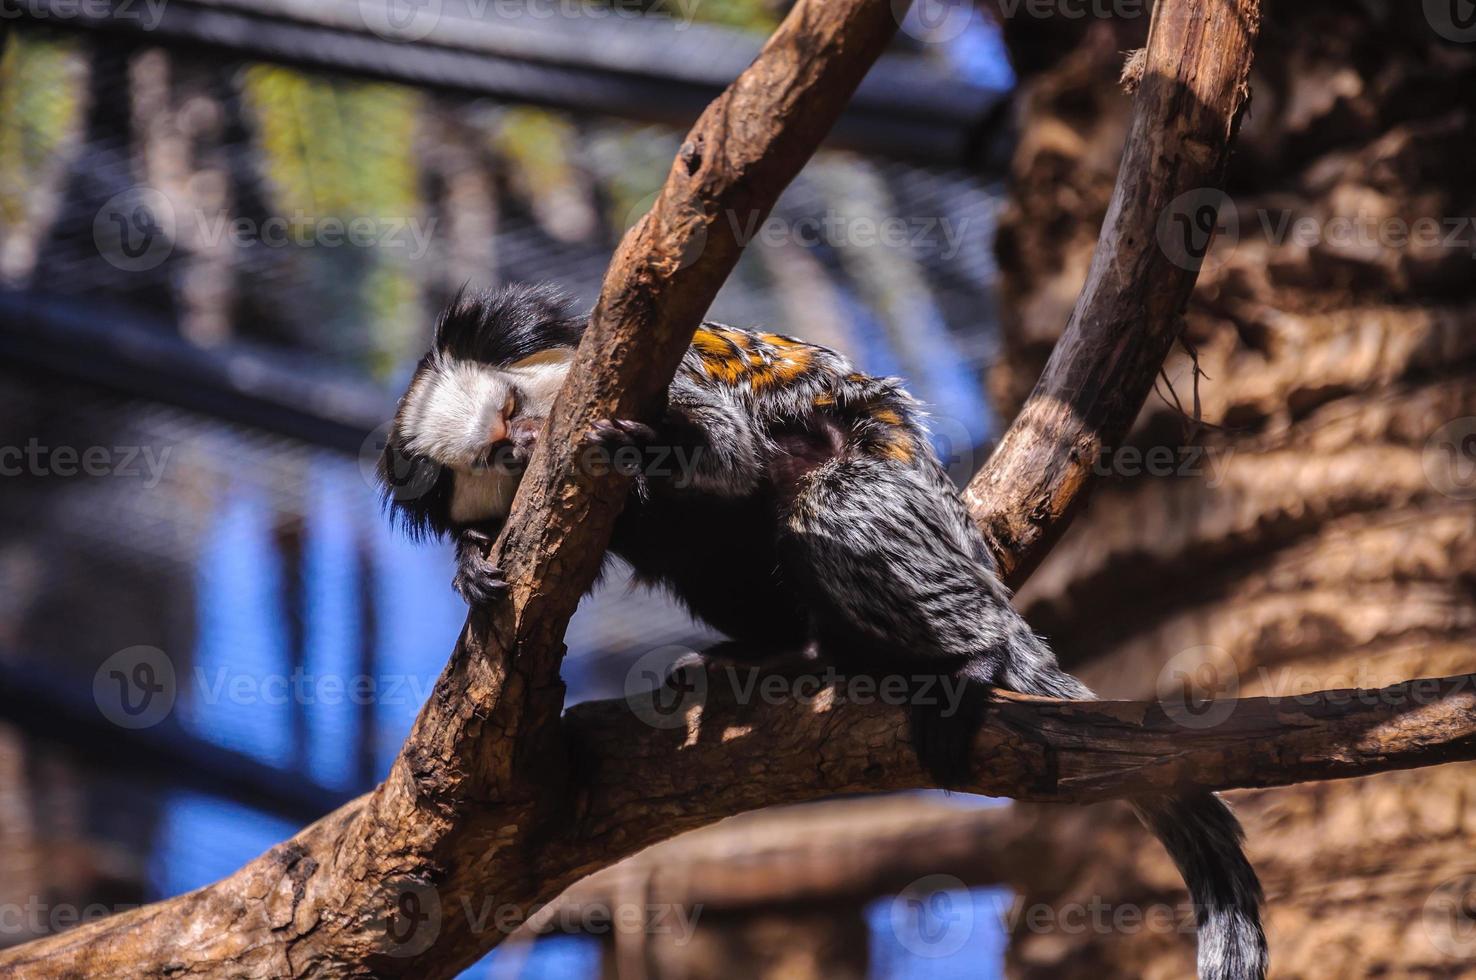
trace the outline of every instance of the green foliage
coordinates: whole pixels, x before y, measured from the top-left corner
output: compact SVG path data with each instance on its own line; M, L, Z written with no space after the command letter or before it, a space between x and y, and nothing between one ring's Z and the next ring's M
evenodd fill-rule
M0 228L13 229L30 224L42 196L36 188L54 183L60 176L68 139L74 137L80 124L85 66L76 40L52 37L49 33L8 31L0 64Z
M423 94L402 86L328 78L274 65L256 64L246 69L244 85L253 120L257 146L271 195L270 210L291 219L305 215L308 231L328 217L347 222L366 217L380 223L424 220L415 150L418 117L425 107ZM330 276L348 294L335 322L324 325L348 338L355 333L370 344L343 344L362 352L369 369L379 375L404 359L409 347L418 343L419 283L403 250L354 248L348 256L330 254L332 250L309 250L303 261L314 264L319 276ZM338 338L327 336L312 339L331 349Z

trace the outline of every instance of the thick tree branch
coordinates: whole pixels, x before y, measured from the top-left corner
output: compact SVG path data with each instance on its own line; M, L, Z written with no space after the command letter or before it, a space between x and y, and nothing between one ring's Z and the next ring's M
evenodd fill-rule
M900 708L845 699L837 688L779 686L777 697L739 696L719 667L704 673L705 694L673 713L620 701L575 706L560 720L563 692L557 676L563 626L597 566L625 488L620 480L579 471L580 434L598 417L639 415L653 410L695 325L737 257L741 230L762 217L813 148L893 29L892 5L874 0L802 0L757 61L693 128L652 213L621 244L569 386L527 476L498 556L514 583L512 605L471 622L387 782L215 886L1 954L0 967L26 975L449 975L507 936L525 913L580 877L658 840L740 811L833 795L926 786L907 741ZM1096 457L1131 425L1173 340L1205 242L1168 247L1159 229L1199 228L1205 189L1217 183L1243 105L1259 6L1254 0L1158 0L1123 166L1086 287L1042 380L968 496L1014 583L1035 565L1083 497ZM1228 717L1206 727L1158 702L1056 702L998 694L977 739L975 790L1022 799L1085 802L1183 787L1265 786L1476 758L1476 677L1466 675L1384 689L1232 702Z
M611 268L576 370L527 475L498 556L514 584L512 606L472 619L386 783L212 887L10 951L0 962L22 975L180 973L246 975L450 975L503 937L471 912L486 905L523 910L555 896L572 881L653 841L726 813L824 793L920 784L892 712L847 707L767 732L784 750L754 757L738 747L746 722L723 724L722 764L735 771L771 766L768 780L716 781L672 760L710 757L711 734L687 747L674 733L630 730L631 717L608 719L616 743L590 744L605 734L592 707L557 725L564 692L557 675L564 624L594 572L625 489L617 478L595 479L575 466L582 431L599 416L637 415L653 407L694 327L739 253L738 231L763 218L780 190L806 159L894 28L893 4L876 0L803 0L750 69L704 114L684 146L652 213L626 238ZM1172 275L1142 240L1164 202L1218 174L1243 97L1255 20L1253 0L1160 0L1128 153L1092 277L1053 368L975 486L972 501L1011 569L1013 552L1038 557L1049 525L1066 513L1085 483L1089 460L1054 466L1057 452L1132 418L1158 365L1194 276L1192 266ZM1019 795L1060 793L1059 764L1040 769L1002 744L995 751L1024 779ZM589 779L572 781L564 731L573 733L572 761L589 766ZM1039 706L1047 725L1053 712L1095 709ZM1112 381L1119 396L1089 390Z
M1185 786L1227 789L1349 777L1476 758L1476 674L1405 682L1378 690L1348 690L1188 704L1165 701L1057 701L1001 692L994 695L975 745L974 792L1034 801L1081 803L1166 792ZM790 674L767 695L744 696L746 682L733 683L730 667L708 669L704 696L682 710L680 728L654 728L644 704L620 699L576 705L567 714L589 774L581 800L581 820L591 838L625 833L657 813L662 837L670 835L666 820L695 825L761 806L844 794L930 787L910 748L903 710L879 704L874 686L823 688Z
M1345 690L1205 703L1053 701L999 693L976 743L976 791L1040 801L1085 803L1195 785L1223 790L1349 777L1476 759L1476 674L1413 681L1377 690ZM747 679L715 666L681 713L682 726L656 730L639 719L655 717L647 705L612 701L581 704L569 710L590 775L582 817L592 838L647 836L652 812L663 814L652 840L670 837L670 821L696 827L748 808L755 797L774 803L929 786L905 741L906 722L900 710L803 696L814 689L790 675L782 698L743 699ZM1028 878L1039 858L1033 851L1012 852L1009 841L1020 830L1004 810L970 811L908 799L893 807L904 818L892 819L875 803L848 819L845 808L802 812L748 825L739 834L703 833L666 843L576 885L558 904L609 903L635 877L648 901L729 909L775 901L862 899L900 889L922 874L944 869L975 884ZM926 871L913 855L920 846L929 856Z
M1017 586L1038 564L1084 502L1094 468L1105 447L1117 446L1132 424L1182 327L1181 316L1195 283L1221 196L1217 193L1238 123L1249 97L1248 78L1260 14L1260 0L1175 0L1154 5L1149 37L1119 173L1085 285L1038 384L992 456L967 487L965 498L991 543L1007 581Z
M641 416L656 408L692 333L741 252L740 234L765 218L783 188L808 159L896 28L906 5L880 0L800 0L747 70L705 111L688 136L653 208L617 249L577 362L525 477L497 555L513 586L511 603L472 617L386 782L214 886L0 955L0 967L20 974L302 976L310 975L451 976L501 938L438 910L469 896L496 895L500 904L522 908L558 893L569 879L545 879L539 856L567 823L571 776L559 721L564 691L557 674L566 622L597 572L626 481L579 465L584 433L597 418Z

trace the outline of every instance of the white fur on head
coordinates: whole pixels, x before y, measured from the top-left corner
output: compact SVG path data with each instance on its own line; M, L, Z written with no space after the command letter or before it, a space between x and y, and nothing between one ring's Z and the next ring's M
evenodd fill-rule
M415 380L406 396L401 416L405 450L447 466L454 474L450 517L456 523L468 523L502 517L509 511L519 476L481 465L485 451L508 429L508 406L516 404L515 417L546 418L569 370L573 349L559 348L539 353L504 367L438 355Z
M429 371L420 374L407 395L403 416L404 449L453 468L470 467L507 424L506 410L516 392L517 416L545 418L566 375L573 350L561 349L540 353L504 368L444 356L435 358Z

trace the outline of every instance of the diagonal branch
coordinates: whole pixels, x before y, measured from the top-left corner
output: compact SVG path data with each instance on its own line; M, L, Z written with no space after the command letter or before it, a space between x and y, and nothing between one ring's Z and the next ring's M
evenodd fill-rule
M969 484L964 497L991 543L1007 581L1017 587L1039 563L1082 505L1104 446L1118 445L1138 415L1157 374L1182 329L1182 314L1198 275L1223 194L1218 191L1234 136L1249 98L1249 70L1260 17L1260 0L1177 0L1155 4L1119 173L1084 287L1038 383L991 458Z
M583 435L597 418L640 416L654 411L697 324L741 253L740 233L764 220L780 193L814 151L893 32L907 4L884 0L800 0L741 76L703 113L689 134L653 208L617 249L576 362L525 477L496 554L512 585L512 602L468 618L459 642L385 782L216 885L1 954L0 969L26 974L150 975L183 972L202 975L453 975L497 941L462 916L442 916L439 910L476 893L522 908L558 893L569 879L545 880L538 858L568 823L571 776L559 718L564 694L558 671L566 622L598 569L627 482L577 466Z
M626 238L611 267L591 329L522 488L497 556L514 584L512 605L472 619L386 782L214 886L10 951L0 961L19 975L192 973L204 975L449 975L501 940L503 933L469 912L479 903L522 910L552 898L574 880L653 841L719 815L870 778L872 790L918 781L891 712L846 710L821 717L840 724L771 731L788 749L771 759L723 750L719 756L735 773L784 762L772 780L723 782L671 763L684 742L646 737L632 742L660 753L612 785L619 758L593 756L587 738L603 734L573 715L568 726L557 724L564 692L557 676L563 626L596 568L625 489L618 479L581 474L574 463L581 432L598 416L638 415L654 407L697 321L738 255L737 230L762 217L817 143L894 28L894 4L878 0L801 0L752 66L702 116L684 146L652 213ZM1196 274L1193 265L1166 271L1141 234L1154 205L1217 178L1244 95L1255 23L1255 0L1161 0L1155 9L1146 80L1136 102L1133 140L1150 139L1147 167L1122 169L1116 206L1098 253L1139 256L1137 262L1098 262L1078 312L1068 331L1063 385L1042 385L1031 405L1089 405L1070 393L1095 378L1117 378L1124 393L1108 416L1126 426L1159 365L1137 335L1167 336ZM973 495L977 515L1018 513L1046 527L1066 512L1090 472L1066 466L1019 484L999 478L1029 463L1040 413L1028 407L989 466L988 496ZM847 745L900 765L848 769L858 758ZM1062 424L1089 427L1098 416L1084 407ZM1005 551L1043 547L995 534ZM1134 297L1119 307L1101 301L1118 290ZM591 776L573 781L573 764L593 763ZM1167 297L1149 294L1175 282Z
M898 708L843 697L846 688L809 686L771 701L736 695L716 667L691 689L705 694L675 713L623 700L576 706L562 718L561 635L578 597L593 576L626 488L619 479L579 471L580 433L601 416L638 416L654 410L695 325L740 253L740 231L762 218L815 146L895 27L892 4L876 0L801 0L750 69L704 114L685 143L653 211L620 245L574 371L523 485L498 556L514 584L512 604L472 619L387 782L210 888L0 954L0 965L19 975L194 973L204 975L450 975L507 936L505 908L524 914L580 877L658 840L736 812L821 796L924 786ZM1087 285L1042 379L995 455L969 488L970 505L1016 584L1038 561L1082 500L1097 455L1131 425L1172 342L1207 240L1166 240L1162 230L1201 229L1243 108L1259 6L1256 0L1158 0L1126 152ZM998 695L976 744L978 791L1026 799L1083 802L1185 786L1260 786L1476 758L1476 703L1470 675L1384 689L1232 702L1228 718L1201 728L1157 702L1059 702Z

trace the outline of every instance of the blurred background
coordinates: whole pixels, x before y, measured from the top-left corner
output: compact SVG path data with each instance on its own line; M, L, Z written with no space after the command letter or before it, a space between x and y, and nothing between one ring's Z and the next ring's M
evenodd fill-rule
M464 619L447 548L409 546L380 516L369 473L398 389L426 344L434 311L460 284L556 279L588 307L618 237L650 204L689 121L746 65L786 7L766 0L28 0L0 4L0 801L0 945L217 879L383 776ZM1018 598L1032 622L1104 696L1151 697L1164 670L1189 671L1206 697L1364 686L1471 670L1476 608L1476 28L1459 4L1268 0L1248 113L1227 182L1221 226L1186 318L1186 337L1127 445L1109 448L1093 503ZM1116 171L1130 101L1116 84L1124 53L1143 44L1151 3L928 1L913 11L822 150L789 189L713 306L714 319L770 327L843 349L867 371L902 375L933 410L938 451L961 482L1029 390L1079 291ZM1045 808L922 794L751 814L678 839L587 880L468 974L492 977L1180 977L1191 972L1185 900L1175 871L1120 807ZM1461 766L1235 795L1267 893L1279 976L1458 976L1476 959L1476 789ZM636 660L673 658L707 638L662 598L631 590L618 571L580 608L563 670L571 701L621 695ZM622 932L608 918L633 904L645 925Z
M394 401L428 342L434 313L460 285L555 279L588 309L616 241L651 204L689 122L751 59L785 7L765 0L685 0L684 4L449 2L169 2L23 6L0 23L0 445L19 449L0 486L7 531L0 545L0 902L34 910L0 924L5 945L59 927L56 910L146 902L209 883L384 776L464 620L447 547L413 547L382 519L371 475ZM975 15L959 26L911 20L830 141L786 194L711 311L722 321L778 329L845 350L867 371L905 375L937 414L939 445L964 479L994 427L982 383L995 341L993 250L1003 109L1013 78L994 22ZM585 603L568 636L569 699L619 696L636 657L675 657L705 636L666 598L632 590L619 570ZM503 962L502 976L596 974L598 941L565 938ZM874 941L896 946L889 926Z

